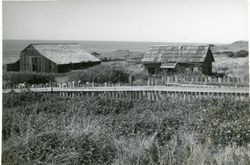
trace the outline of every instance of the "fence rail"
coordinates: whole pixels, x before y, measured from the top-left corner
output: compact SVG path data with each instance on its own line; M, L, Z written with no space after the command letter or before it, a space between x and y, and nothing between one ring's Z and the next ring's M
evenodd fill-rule
M187 85L204 85L225 86L249 86L249 82L244 81L242 78L236 77L216 77L206 76L208 77L202 76L194 76L196 77L188 76L163 76L159 77L152 77L147 79L149 80L140 83L140 84L131 81L130 83L115 83L117 84L111 83L96 83L92 82L82 83L80 81L76 82L74 81L65 83L61 83L53 82L41 84L34 84L30 85L25 83L14 85L7 84L3 84L3 89L23 88L24 87L33 88L37 88L58 87L67 87L65 88L72 87L104 87L125 86L158 86L167 85L165 86L174 85L184 86Z
M249 84L249 82L239 77L221 77L203 76L163 76L159 77L153 77L149 79L148 80L148 84L153 85L161 85L165 84L165 85L173 83L190 84L215 85L233 85L238 86L236 85L244 86L248 86Z
M166 99L166 98L174 100L178 99L181 100L191 100L195 98L206 98L210 97L217 98L222 98L226 96L232 97L236 99L244 99L249 98L249 88L231 88L233 87L215 88L214 87L208 88L201 87L197 88L196 86L183 87L179 86L175 87L167 86L114 86L110 87L107 86L103 87L53 87L29 88L11 89L7 89L3 90L3 93L9 93L29 91L57 95L63 97L79 97L92 96L109 97L122 98L139 99L146 98L153 101L162 100Z

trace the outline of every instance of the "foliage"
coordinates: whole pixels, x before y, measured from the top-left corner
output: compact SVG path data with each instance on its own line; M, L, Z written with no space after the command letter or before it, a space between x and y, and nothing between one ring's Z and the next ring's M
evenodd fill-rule
M116 66L102 65L98 65L84 70L72 72L69 76L69 80L72 81L76 81L81 80L82 83L90 82L103 83L107 82L116 83L120 82L127 83L128 81L129 75L123 68Z
M249 119L250 115L249 108L249 100L234 100L230 98L216 99L198 99L187 102L172 101L168 100L156 102L152 102L145 100L131 100L127 98L119 99L101 97L67 98L61 98L51 95L39 95L32 93L12 94L4 94L3 115L3 164L181 164L234 164L238 163L245 164L250 164L250 140L249 136L250 126Z
M8 82L12 85L15 85L26 82L28 84L38 84L47 83L55 81L55 74L43 73L37 73L19 72L4 72L3 76L3 80L7 81Z

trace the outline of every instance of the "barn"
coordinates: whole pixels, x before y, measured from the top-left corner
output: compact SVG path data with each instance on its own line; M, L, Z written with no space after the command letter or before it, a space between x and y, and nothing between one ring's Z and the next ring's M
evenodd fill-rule
M20 71L36 72L59 73L68 72L72 70L83 69L96 65L101 63L101 60L92 55L81 47L78 43L39 43L35 44L31 44L26 47L20 54Z
M18 59L13 60L3 61L3 70L4 72L11 71L19 71L20 67L20 60Z
M211 45L204 45L200 46L152 46L146 54L142 60L142 62L144 65L149 74L156 74L162 71L169 72L183 72L187 71L196 72L200 72L203 74L209 75L212 74L212 62L214 62L214 58L211 49Z

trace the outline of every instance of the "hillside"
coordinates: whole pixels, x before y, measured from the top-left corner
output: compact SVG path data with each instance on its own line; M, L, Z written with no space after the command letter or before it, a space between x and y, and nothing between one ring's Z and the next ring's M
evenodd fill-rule
M117 50L109 52L104 52L106 53L101 54L101 58L106 58L112 60L139 60L143 57L144 53L144 52L137 51L133 51L124 49L117 49Z
M240 57L247 57L248 55L248 42L246 41L237 41L235 42L234 42L230 44L218 45L214 45L212 48L212 50L216 57L217 56L221 56L221 55L235 58Z
M214 45L213 49L214 53L220 53L229 51L233 52L237 52L243 50L248 51L248 41L237 41L230 44L216 45Z
M249 71L248 50L248 41L237 41L230 44L220 45L214 45L212 48L213 53L215 61L213 64L213 70L214 72L223 73L230 76L237 76L248 79L249 75Z

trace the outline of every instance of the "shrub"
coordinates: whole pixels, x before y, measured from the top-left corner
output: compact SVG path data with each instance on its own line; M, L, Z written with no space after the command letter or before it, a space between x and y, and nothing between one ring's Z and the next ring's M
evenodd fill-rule
M98 65L84 70L72 72L69 76L69 81L76 81L81 80L82 83L90 82L103 83L107 82L116 83L120 82L125 83L129 82L128 81L129 75L123 68L116 66L102 65Z
M249 52L245 50L241 50L237 52L231 52L231 54L228 54L228 57L236 58L243 57L247 57L249 53L247 53Z
M134 103L131 101L127 99L117 99L105 97L104 98L100 97L95 97L94 99L90 98L87 100L89 100L89 104L87 107L87 113L97 115L119 114L122 113L129 113L130 109L134 106Z
M177 119L173 118L165 118L162 122L162 123L158 132L157 133L156 137L157 141L160 145L165 145L170 140L171 140L173 135L175 135L180 127L181 123L182 122Z
M195 130L199 135L199 139L202 141L207 141L208 138L216 146L226 146L234 144L234 143L240 146L248 144L250 141L249 135L250 133L250 122L249 118L250 114L249 107L249 101L237 101L230 98L221 99L199 100L199 102L196 100L193 106L192 106L195 111L188 117L193 119L189 123L189 128Z
M69 137L65 138L66 136L59 132L46 132L42 134L34 136L28 139L27 143L21 143L13 147L8 150L3 152L4 162L10 162L16 159L22 162L30 162L33 164L41 163L52 164L56 163L57 164L67 163L80 164L111 164L114 159L116 155L116 149L114 145L110 141L106 139L93 139L87 135L83 135L77 138Z
M25 106L34 102L40 101L46 98L46 96L42 94L38 93L30 92L23 92L21 93L15 93L7 94L3 94L3 107L6 108L20 106Z
M38 84L47 83L55 81L55 74L43 73L37 73L19 72L4 72L3 76L3 80L9 81L11 85L15 85L26 82L28 84Z

